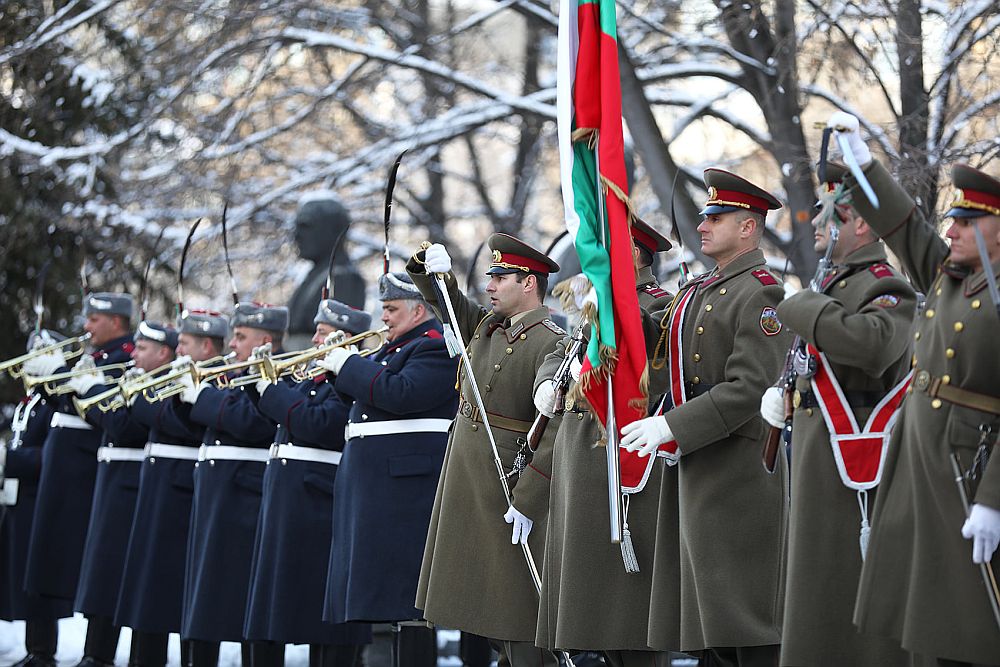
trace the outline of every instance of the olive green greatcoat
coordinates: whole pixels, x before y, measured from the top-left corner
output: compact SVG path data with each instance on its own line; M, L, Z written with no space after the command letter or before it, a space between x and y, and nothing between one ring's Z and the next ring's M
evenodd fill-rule
M1000 415L943 402L937 403L922 389L920 370L939 378L947 376L950 385L1000 398L1000 356L997 352L1000 325L986 288L985 272L964 276L941 270L948 255L948 246L882 165L874 161L865 171L880 200L880 209L874 209L851 177L846 178L856 208L899 257L916 287L928 295L925 310L917 319L914 347L914 390L905 400L894 431L874 513L874 523L867 558L862 571L854 620L862 632L898 639L906 650L923 655L975 663L1000 664L1000 634L991 611L978 567L972 563L972 543L960 535L965 516L950 464L950 454L955 451L967 469L980 441L979 425L992 425L994 435L1000 430ZM972 500L1000 510L1000 464L995 452ZM1000 571L1000 556L993 555L993 570ZM1000 261L992 269L1000 273Z
M665 463L656 460L644 491L629 496L627 520L641 572L626 574L620 546L610 542L606 448L600 443L605 435L599 420L584 403L568 404L560 423L552 422L550 429L558 427L553 448L552 481L536 645L552 649L601 650L647 650L647 623L650 599L654 542L656 533L660 476ZM637 291L641 309L650 310L666 307L670 297L655 285L651 270L639 273ZM568 338L545 360L536 379L536 385L553 377L564 356ZM673 547L676 553L676 515Z
M896 640L860 635L852 622L858 580L862 563L859 540L861 518L857 492L842 484L832 450L826 425L818 407L799 406L793 416L788 560L781 664L798 667L829 665L885 667L909 664L909 657ZM803 291L783 301L777 308L781 323L825 354L835 377L845 392L865 392L870 398L864 405L852 405L859 427L864 425L875 403L900 381L909 369L912 320L916 309L916 294L906 280L887 265L884 246L878 241L858 249L835 268L822 293ZM795 388L801 392L810 390L810 381L799 377ZM873 508L876 489L868 490L868 509ZM870 520L878 525L878 517L869 512Z
M698 289L688 310L683 333L685 381L712 387L665 414L682 454L678 467L680 578L680 651L693 651L707 648L771 645L780 643L787 494L787 467L782 456L776 473L769 475L762 467L761 454L765 431L759 412L761 395L779 376L791 338L772 318L774 308L784 295L780 281L765 271L764 253L755 249L736 258L718 274L703 282L691 281L680 290ZM660 577L654 572L649 641L654 649L678 649L660 642L658 628L669 638L669 620L676 612L669 592L671 577ZM666 311L646 318L648 343L657 342ZM654 556L654 570L660 569L660 551ZM675 556L667 552L668 572ZM661 581L669 591L661 595Z
M481 422L471 419L460 410L451 431L432 513L415 604L424 611L425 618L433 623L499 640L534 642L539 597L519 545L511 545L511 527L503 518L508 508L501 488L488 436ZM550 321L548 308L542 307L523 313L512 327L490 331L490 324L503 322L458 291L453 274L447 274L449 292L489 416L505 472L509 471L536 414L532 392L534 378L544 358L566 334ZM534 522L529 541L537 568L541 572L549 497L552 443L557 428L550 428L521 477L509 477L514 506ZM406 267L418 288L436 311L440 312L430 279L413 260ZM464 369L460 371L461 397L474 405L476 401Z

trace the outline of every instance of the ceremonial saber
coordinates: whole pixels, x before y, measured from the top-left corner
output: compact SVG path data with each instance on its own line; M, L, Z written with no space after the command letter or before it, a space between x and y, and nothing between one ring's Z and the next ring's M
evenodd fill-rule
M990 562L978 564L979 569L986 589L986 593L997 625L1000 630L1000 591ZM950 458L953 471L966 518L970 515L970 506L963 473L957 455L952 451Z
M986 250L985 241L977 219L973 219L972 221L977 249L988 286L988 290L999 317L1000 315L1000 295L990 259Z
M878 209L880 205L879 200L858 162L856 157L851 149L849 141L843 132L847 128L837 128L836 137L846 164L857 181L859 185L874 208Z

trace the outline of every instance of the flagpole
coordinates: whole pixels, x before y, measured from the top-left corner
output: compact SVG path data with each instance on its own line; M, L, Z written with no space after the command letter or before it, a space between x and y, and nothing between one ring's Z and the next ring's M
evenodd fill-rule
M619 437L615 414L613 382L609 371L606 383L607 389L607 409L605 426L607 435L606 454L608 477L608 494L610 525L610 538L612 544L621 544L623 537L623 524L624 504L621 489L621 477L619 453ZM598 216L601 230L602 242L610 257L609 240L607 230L605 203L600 174L599 133L595 137L594 155L595 161L596 198L598 205Z

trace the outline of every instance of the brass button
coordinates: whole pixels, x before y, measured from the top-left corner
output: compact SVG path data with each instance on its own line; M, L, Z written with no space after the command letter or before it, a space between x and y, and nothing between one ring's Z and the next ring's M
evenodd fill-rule
M479 335L478 333L474 335L475 340L480 338L480 333Z
M582 420L584 418L584 414L581 412L579 413L577 413L577 418L578 420Z
M964 324L961 322L955 322L954 327L954 331L957 332L961 332L964 328Z
M913 392L913 387L912 385L907 387L906 392L908 394L912 394Z
M701 380L699 376L694 376L692 379L692 383L695 384L700 384L700 380Z
M802 398L801 392L799 390L795 390L792 399L793 407L797 409L801 406Z
M941 383L945 385L949 384L950 382L950 375L946 374L941 377Z
M981 301L978 299L976 299L972 301L971 306L973 309L979 309L981 306Z
M942 293L942 288L938 287L936 290L935 294L939 297Z
M719 290L719 294L721 295L725 295L727 292L727 288L722 288Z
M708 312L712 311L713 307L712 304L709 304L705 306L705 311Z
M489 384L486 384L484 387L485 391L490 391L491 387Z
M932 309L928 309L925 313L925 317L929 319L933 318L936 312Z
M911 367L915 367L917 364L917 360L916 355L913 355L911 359Z
M501 367L500 364L495 364L494 366L494 370L496 371L500 371Z
M914 334L914 340L920 340L921 336L921 331L920 333L919 331Z
M478 424L473 424L472 426L472 430L474 431L478 431Z
M956 354L954 349L952 348L947 348L945 352L946 358L950 359L954 358L955 354Z
M704 333L704 329L702 326L698 326L696 329L696 333L700 335Z
M938 409L941 407L942 403L940 399L933 399L931 403L931 407L934 409Z
M506 348L506 354L512 354L513 350L511 347L507 347L509 348Z
M811 417L813 414L813 408L807 408L806 411L807 416Z
M847 281L845 280L841 280L838 284L839 287L842 288L846 288L847 284Z
M693 360L698 363L701 359L701 355L699 353L695 353L693 356Z
M520 340L526 340L527 337L525 333L523 333L519 335Z

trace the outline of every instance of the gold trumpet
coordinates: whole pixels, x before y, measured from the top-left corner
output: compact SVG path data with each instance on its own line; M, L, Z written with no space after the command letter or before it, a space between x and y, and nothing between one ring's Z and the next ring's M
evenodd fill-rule
M24 363L35 357L50 353L71 345L78 345L78 348L64 353L64 359L70 360L78 357L83 354L86 342L91 338L91 333L86 333L79 336L68 338L62 341L34 349L27 353L0 363L0 373L6 372L10 377L16 379L22 376Z
M85 420L86 414L91 408L96 407L102 412L109 412L125 407L127 404L121 393L122 386L116 386L103 392L86 399L75 397L71 400L78 415Z
M122 386L120 390L124 402L128 403L137 393L142 393L149 402L161 401L181 393L185 385L178 383L185 375L192 375L195 381L199 381L201 371L210 368L218 362L227 362L235 357L236 353L232 352L226 355L220 355L189 365L170 370L170 363L153 371L150 375L157 374L151 377L146 377ZM163 373L156 374L162 370L167 370Z
M383 327L367 331L348 338L330 336L322 345L297 352L294 356L275 362L275 358L265 358L260 360L260 371L252 376L255 382L262 379L266 379L276 383L279 378L290 375L297 381L312 379L327 371L319 366L310 368L308 364L313 361L324 357L334 349L353 345L357 345L370 338L378 338L378 346L360 352L360 356L367 356L381 349L387 342L388 327Z
M30 392L41 385L49 395L62 395L74 392L65 382L75 377L87 374L93 374L119 370L124 371L134 366L134 360L124 363L112 364L86 369L81 369L44 376L37 376L21 375L26 393ZM117 384L121 378L115 377L105 377L104 384Z

